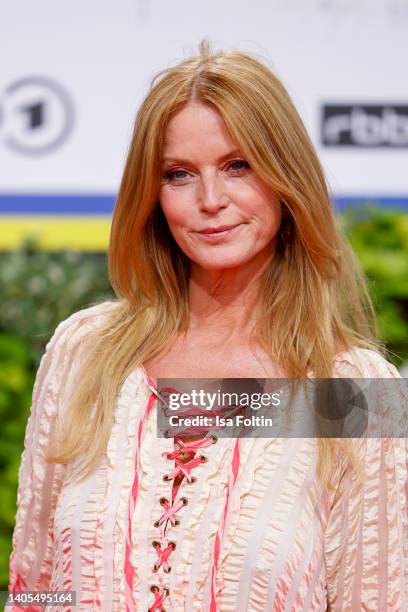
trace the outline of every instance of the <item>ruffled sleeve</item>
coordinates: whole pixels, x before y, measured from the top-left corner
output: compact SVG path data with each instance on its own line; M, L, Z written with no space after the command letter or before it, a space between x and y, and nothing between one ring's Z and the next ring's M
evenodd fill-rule
M366 438L354 440L365 470L365 478L360 484L348 465L342 472L331 509L325 534L324 549L327 583L327 606L330 611L356 610L404 612L408 609L408 438ZM336 363L337 371L345 377L400 378L398 371L382 357L373 351L360 349L353 355L343 355ZM405 392L401 391L401 404L406 402Z
M66 466L59 464L48 464L45 459L45 453L49 445L54 439L57 419L60 415L67 398L83 352L84 341L90 328L90 321L94 322L98 313L104 309L104 303L78 311L59 324L47 345L38 368L32 394L32 403L25 433L24 444L18 475L17 508L15 525L12 542L12 550L9 561L9 592L28 590L50 590L53 565L53 524L54 512Z

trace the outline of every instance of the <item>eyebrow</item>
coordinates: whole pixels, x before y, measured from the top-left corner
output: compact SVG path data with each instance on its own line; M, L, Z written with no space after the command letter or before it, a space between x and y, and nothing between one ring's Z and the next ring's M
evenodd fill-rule
M187 165L191 163L191 160L185 159L178 157L168 156L170 157L164 157L163 159L163 163L172 163L187 164ZM242 156L241 152L237 149L234 149L229 152L219 158L218 157L217 163L221 163L231 157L236 156Z

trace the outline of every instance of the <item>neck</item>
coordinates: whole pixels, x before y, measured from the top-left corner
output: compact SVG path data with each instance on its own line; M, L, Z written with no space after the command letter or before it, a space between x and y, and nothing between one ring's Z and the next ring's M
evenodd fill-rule
M250 262L244 266L220 270L205 270L198 265L192 264L189 285L189 310L190 316L189 331L195 332L200 329L206 333L214 334L225 339L240 334L250 333L254 325L254 309L257 298L261 276L271 258L267 258L262 263L258 260Z

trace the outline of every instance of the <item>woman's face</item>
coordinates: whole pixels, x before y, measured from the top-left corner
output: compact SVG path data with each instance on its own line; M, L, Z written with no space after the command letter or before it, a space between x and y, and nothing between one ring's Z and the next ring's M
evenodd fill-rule
M167 128L164 147L163 174L159 197L161 206L175 241L191 261L205 270L220 270L242 266L257 259L260 264L268 258L273 250L281 219L281 205L269 187L256 175L238 149L218 112L210 107L196 102L190 102L172 118Z

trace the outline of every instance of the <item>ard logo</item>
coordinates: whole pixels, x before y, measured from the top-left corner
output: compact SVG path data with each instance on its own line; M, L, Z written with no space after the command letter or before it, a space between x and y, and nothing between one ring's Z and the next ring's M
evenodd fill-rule
M43 155L53 152L64 144L72 132L74 121L74 104L68 91L58 82L53 79L42 76L28 76L20 79L10 84L0 95L0 135L2 144L12 152L27 156L36 156Z

